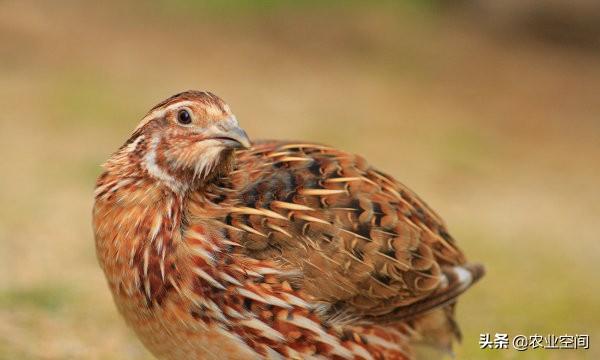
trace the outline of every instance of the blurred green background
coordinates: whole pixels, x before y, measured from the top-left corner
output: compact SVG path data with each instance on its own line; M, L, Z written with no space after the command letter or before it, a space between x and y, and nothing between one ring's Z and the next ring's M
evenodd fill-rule
M393 1L371 2L349 1L123 1L105 2L0 0L0 224L0 359L151 359L118 316L95 258L91 227L92 192L99 165L121 144L148 109L163 98L185 89L210 89L228 101L252 138L302 139L327 143L362 155L415 190L443 216L469 258L487 264L488 276L461 299L458 316L464 332L464 343L457 348L458 359L599 359L600 351L600 188L600 7L596 1ZM523 334L590 334L590 351L481 351L478 345L479 333Z

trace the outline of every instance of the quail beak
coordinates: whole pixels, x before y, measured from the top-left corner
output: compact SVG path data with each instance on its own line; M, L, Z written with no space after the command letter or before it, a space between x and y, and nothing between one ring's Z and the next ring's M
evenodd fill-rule
M251 147L251 143L246 132L241 128L236 126L225 130L220 131L212 136L210 138L218 140L230 147L235 148L242 148L247 149Z

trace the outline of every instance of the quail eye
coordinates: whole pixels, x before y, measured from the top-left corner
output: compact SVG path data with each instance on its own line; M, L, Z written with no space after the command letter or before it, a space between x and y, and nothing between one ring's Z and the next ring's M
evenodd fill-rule
M182 124L189 124L193 121L192 120L191 116L187 110L180 110L177 117L179 123Z

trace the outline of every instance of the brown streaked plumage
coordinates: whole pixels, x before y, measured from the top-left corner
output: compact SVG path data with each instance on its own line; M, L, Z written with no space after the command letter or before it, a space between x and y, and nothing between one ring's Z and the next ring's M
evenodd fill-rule
M454 320L455 299L483 275L483 267L467 263L439 216L411 191L391 177L371 167L364 158L319 144L273 141L251 143L226 104L209 92L188 91L174 96L155 106L138 125L130 139L106 162L96 188L93 221L98 256L119 311L149 350L159 359L302 359L413 359L413 342L424 342L447 349L459 332Z

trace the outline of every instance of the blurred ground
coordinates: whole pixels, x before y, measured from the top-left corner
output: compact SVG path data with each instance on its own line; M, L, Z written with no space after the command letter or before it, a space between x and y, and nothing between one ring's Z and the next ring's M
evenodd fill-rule
M600 245L598 220L600 215L600 54L594 46L571 47L510 31L501 36L484 28L474 15L462 16L460 10L441 10L434 2L374 5L286 1L278 7L267 1L196 4L183 0L170 3L128 1L102 5L71 1L39 2L3 0L0 5L0 162L0 359L151 359L117 315L95 257L90 223L93 185L101 163L124 141L141 116L159 100L184 89L209 89L227 99L252 138L302 139L323 142L365 155L372 163L409 185L443 215L468 257L487 264L488 277L463 297L458 310L465 341L457 349L458 359L600 359L600 280ZM590 334L592 348L588 352L542 351L523 353L479 350L478 339L481 332L519 334Z

